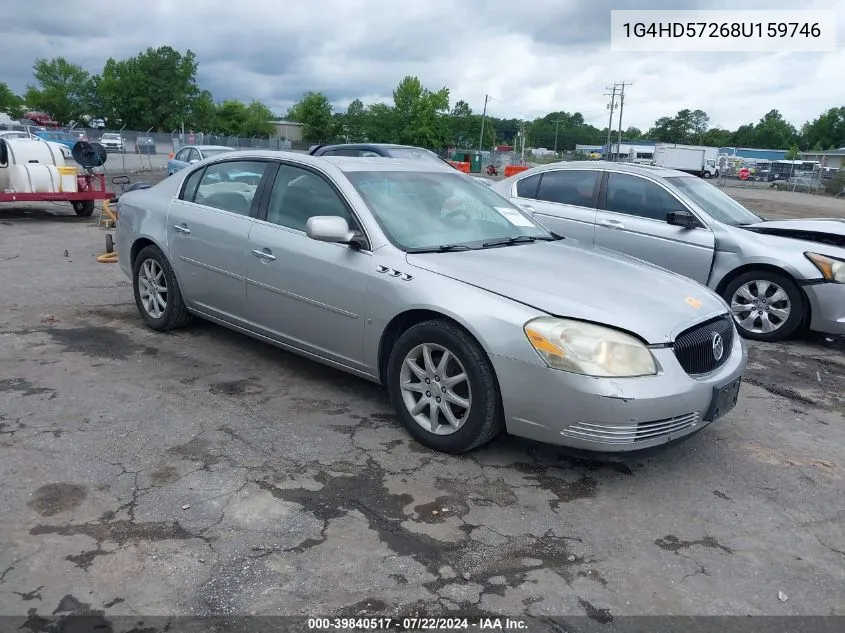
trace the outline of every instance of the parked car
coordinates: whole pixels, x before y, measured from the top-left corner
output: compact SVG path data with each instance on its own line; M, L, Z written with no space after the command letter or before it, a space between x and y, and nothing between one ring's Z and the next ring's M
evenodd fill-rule
M63 145L70 149L81 139L71 133L54 130L38 130L33 132L34 135L40 138L54 143L58 143Z
M398 158L405 159L421 159L452 167L450 163L433 152L423 148L402 145L381 143L349 143L351 144L317 145L310 148L309 153L314 156L376 157Z
M103 133L99 142L108 151L116 151L123 152L125 148L125 141L119 133Z
M678 171L616 163L568 162L533 168L495 184L493 188L531 214L551 230L584 242L626 253L684 275L710 287L730 304L739 332L747 338L774 342L788 337L803 326L825 333L845 333L845 220L816 219L768 221L749 210L708 182Z
M135 145L135 152L139 154L152 155L156 154L156 145L154 137L140 136L136 138Z
M24 139L28 138L31 139L36 139L40 138L31 133L25 131L17 130L2 130L0 133L0 138L13 139L17 138Z
M16 130L4 130L0 132L0 139L29 139L41 142L46 142L61 153L65 161L72 161L72 154L70 149L65 144L48 141L37 136L35 134L24 131Z
M431 448L448 452L464 452L487 442L501 430L540 441L595 451L629 451L663 445L694 433L732 410L746 362L746 350L722 298L694 281L611 251L583 245L550 232L483 184L434 161L379 161L253 150L208 158L147 189L122 194L117 204L116 248L121 269L131 278L136 304L143 321L155 331L186 326L194 314L386 387L399 418L413 438ZM245 174L258 177L258 184L230 181Z
M227 146L205 145L188 145L183 147L168 161L167 168L168 176L173 174L183 169L189 165L194 164L204 159L224 153L235 151L233 148Z

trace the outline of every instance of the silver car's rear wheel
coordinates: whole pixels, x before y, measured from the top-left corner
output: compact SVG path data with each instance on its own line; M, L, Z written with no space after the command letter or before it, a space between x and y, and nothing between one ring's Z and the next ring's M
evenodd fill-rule
M158 319L162 317L167 307L168 292L166 276L162 267L153 258L142 261L138 277L139 293L143 308L151 318Z
M776 341L785 339L791 335L801 326L805 316L805 301L800 288L788 275L770 270L753 270L741 274L730 281L724 289L723 296L730 306L739 333L746 338L764 341Z
M155 245L149 245L140 250L133 262L133 285L136 304L141 316L149 327L161 331L182 327L190 321L191 316L186 307L175 275L166 257Z
M400 371L400 384L403 402L414 421L425 430L436 435L449 435L459 430L467 419L471 411L472 403L472 391L466 370L456 355L443 346L429 343L414 346L406 355Z

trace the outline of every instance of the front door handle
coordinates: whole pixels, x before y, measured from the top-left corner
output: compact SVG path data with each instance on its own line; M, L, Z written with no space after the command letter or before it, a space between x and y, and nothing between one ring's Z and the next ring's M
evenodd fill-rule
M252 250L252 254L256 257L268 261L275 261L276 257L270 253L264 250Z
M184 224L180 225L174 225L172 228L178 232L186 234L190 234L191 230L187 228L188 227Z
M609 228L618 229L623 229L625 228L623 223L619 221L615 220L600 220L599 225Z

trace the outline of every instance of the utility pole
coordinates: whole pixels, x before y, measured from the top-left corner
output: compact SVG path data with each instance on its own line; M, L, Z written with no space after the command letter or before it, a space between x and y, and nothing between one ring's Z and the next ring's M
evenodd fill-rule
M622 134L622 118L624 102L624 93L626 85L631 85L630 83L622 82L617 85L620 87L619 106L618 134L618 150L617 155L621 154Z
M563 120L559 119L558 120L554 120L555 126L555 135L554 148L554 152L557 158L558 138L558 127L560 122L563 122Z
M483 146L483 141L484 131L486 116L486 111L488 100L488 95L485 94L485 98L482 119L481 126L481 130L479 144L478 148L481 153Z
M525 125L523 122L521 125L521 138L522 142L521 153L521 162L524 166L525 162L525 145L526 141L525 134Z
M613 110L615 109L616 105L615 101L616 97L617 84L615 84L611 87L606 88L613 91L609 93L605 92L605 96L610 96L611 100L607 107L610 111L609 118L607 138L607 143L606 160L609 160L611 155L612 149L611 144L612 136Z

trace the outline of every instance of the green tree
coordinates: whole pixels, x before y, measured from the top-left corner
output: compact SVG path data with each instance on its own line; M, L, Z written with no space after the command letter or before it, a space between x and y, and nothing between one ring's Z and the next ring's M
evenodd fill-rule
M786 160L797 160L798 156L800 150L798 145L794 144L790 146L785 155Z
M424 87L418 77L406 75L393 92L395 122L397 126L397 142L428 147L441 147L448 144L450 134L448 117L449 105L449 89L444 87L436 91L430 91Z
M211 93L204 89L192 102L187 127L196 131L213 132L217 131L217 106Z
M829 109L811 122L807 122L802 128L801 134L804 147L812 147L818 151L825 147L845 147L845 106Z
M15 120L23 115L23 100L11 90L6 83L0 81L0 112L5 113Z
M183 54L169 46L149 48L136 56L120 61L109 59L96 85L99 98L112 117L119 119L130 128L143 129L153 127L160 131L169 131L190 124L194 103L202 94L196 83L197 62L195 54L189 50Z
M798 138L798 132L792 124L784 120L782 114L777 110L771 110L763 116L754 128L753 139L754 147L778 149L788 147L797 142Z
M348 105L345 117L345 131L350 142L360 142L365 140L364 128L365 110L363 102L359 99L355 99Z
M397 126L394 109L390 105L383 103L375 103L368 106L365 110L363 122L363 129L365 138L371 142L388 142L395 141L397 137Z
M303 141L316 142L328 141L334 138L334 132L333 109L327 97L320 92L308 91L303 95L302 99L291 107L287 114L286 118L301 123Z
M93 113L89 112L93 104L94 83L88 71L76 64L70 63L63 56L50 59L40 58L35 61L33 67L34 84L28 85L24 97L25 102L29 108L45 112L61 123L68 123Z

